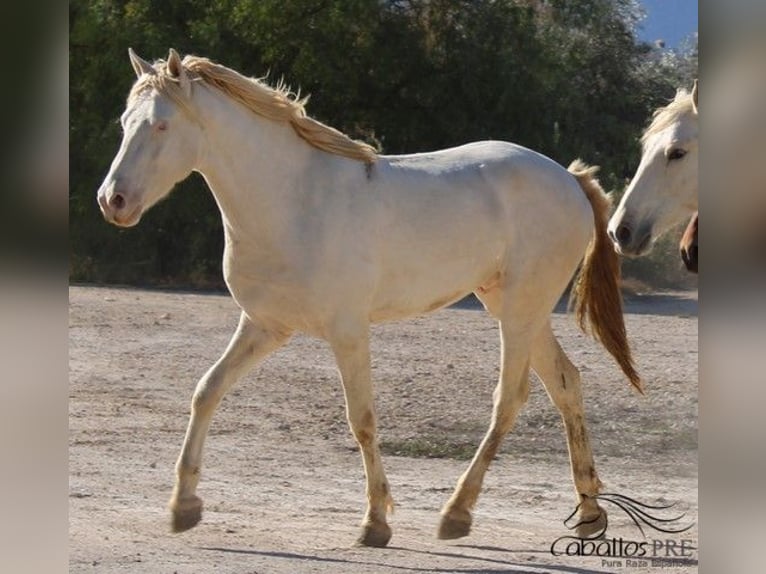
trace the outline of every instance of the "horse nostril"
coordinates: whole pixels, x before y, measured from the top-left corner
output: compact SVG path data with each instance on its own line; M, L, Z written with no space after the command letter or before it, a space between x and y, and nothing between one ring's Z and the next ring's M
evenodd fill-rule
M124 196L120 193L115 193L109 198L108 202L110 206L117 210L122 209L125 205L125 200Z
M626 225L622 224L617 228L616 233L616 238L620 245L625 245L629 243L631 238L631 232L630 228Z

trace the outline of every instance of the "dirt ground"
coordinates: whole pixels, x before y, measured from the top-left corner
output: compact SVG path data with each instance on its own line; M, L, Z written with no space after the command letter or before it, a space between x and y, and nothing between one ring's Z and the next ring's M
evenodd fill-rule
M498 373L499 345L496 324L481 308L468 302L413 320L373 327L373 373L384 461L397 509L389 521L395 533L386 550L354 547L365 499L361 458L346 426L342 390L326 343L298 335L240 382L224 400L212 423L198 493L206 503L201 524L184 534L171 534L167 506L195 383L223 351L237 323L238 309L227 295L70 286L69 510L71 572L214 573L387 573L432 572L488 573L697 572L697 418L698 412L697 293L673 293L629 298L625 307L628 332L647 393L638 397L604 350L577 329L573 318L559 310L553 315L554 328L566 352L582 371L588 423L598 470L607 492L618 492L650 504L677 503L671 514L687 513L680 523L696 525L682 534L664 534L647 529L646 540L655 557L677 554L681 544L695 548L675 562L551 555L550 546L558 537L571 534L562 523L575 506L562 421L538 381L533 381L530 398L487 476L469 538L446 542L435 538L440 510L468 462L461 458L478 444L490 419L491 395ZM620 509L609 505L609 539L645 540ZM421 455L439 451L449 458L425 458Z

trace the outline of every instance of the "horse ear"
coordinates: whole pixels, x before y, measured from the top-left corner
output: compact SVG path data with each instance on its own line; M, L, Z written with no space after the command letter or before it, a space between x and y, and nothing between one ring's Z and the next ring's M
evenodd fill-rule
M692 95L692 100L693 108L695 113L698 114L698 81L699 80L695 79L693 84Z
M169 54L166 66L167 66L167 72L169 76L178 80L181 87L187 95L190 93L190 83L180 56L175 49L171 48Z
M128 49L129 57L132 65L137 76L140 77L144 74L148 74L152 75L156 72L152 65L137 55L135 51L131 48Z

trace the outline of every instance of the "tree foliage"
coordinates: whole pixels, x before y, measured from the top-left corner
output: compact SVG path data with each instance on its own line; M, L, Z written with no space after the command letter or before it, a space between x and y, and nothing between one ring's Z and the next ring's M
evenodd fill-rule
M221 223L215 205L201 178L193 177L179 185L169 199L149 212L139 229L119 230L104 223L95 204L95 192L118 146L121 132L117 120L134 77L126 54L129 46L146 58L166 57L168 48L208 57L249 75L284 80L312 96L308 111L318 119L394 154L430 150L482 139L505 139L536 149L565 165L576 157L602 166L602 181L619 191L635 169L639 157L637 140L653 109L671 99L677 87L690 84L696 73L696 45L681 53L665 52L637 41L635 31L640 15L635 0L206 0L73 0L70 4L70 273L75 280L153 284L220 285Z

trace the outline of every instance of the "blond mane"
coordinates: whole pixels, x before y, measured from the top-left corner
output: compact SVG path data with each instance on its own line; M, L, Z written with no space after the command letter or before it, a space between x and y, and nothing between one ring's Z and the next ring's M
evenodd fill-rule
M182 63L190 81L202 81L224 93L256 114L277 122L289 123L298 135L312 146L333 154L371 164L377 159L377 151L371 145L352 139L341 132L307 116L305 107L308 97L301 98L282 83L274 87L268 86L259 79L249 78L206 58L186 55ZM168 74L165 62L159 59L154 65L157 74L144 74L133 87L128 98L129 102L137 97L146 87L151 86L167 96L193 116L188 100L176 79Z
M645 146L649 138L654 135L663 131L678 121L684 115L688 113L693 112L694 108L692 94L683 88L678 90L674 99L666 106L658 109L654 112L652 121L641 137L641 143Z

